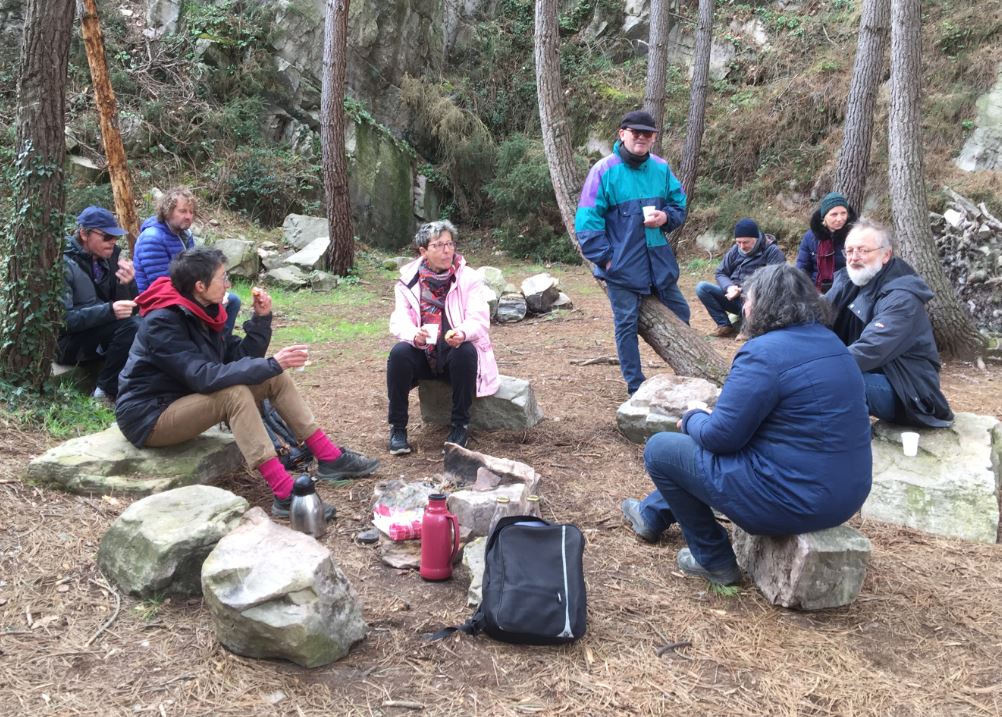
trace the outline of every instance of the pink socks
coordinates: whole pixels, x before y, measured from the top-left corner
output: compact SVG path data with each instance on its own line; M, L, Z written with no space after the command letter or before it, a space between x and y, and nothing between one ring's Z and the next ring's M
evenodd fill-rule
M281 500L288 498L291 493L293 485L293 479L276 455L263 463L256 468L261 474L270 487L274 495Z
M333 461L338 459L341 455L341 450L331 442L322 429L317 429L314 433L305 439L306 444L318 461Z

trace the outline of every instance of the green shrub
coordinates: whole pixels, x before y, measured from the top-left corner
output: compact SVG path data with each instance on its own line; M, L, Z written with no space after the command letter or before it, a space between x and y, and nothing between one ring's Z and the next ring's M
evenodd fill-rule
M322 195L321 175L318 167L293 152L253 147L249 149L241 150L214 163L214 184L210 193L220 197L227 206L268 227L278 226L289 212L307 212L315 209L315 204Z

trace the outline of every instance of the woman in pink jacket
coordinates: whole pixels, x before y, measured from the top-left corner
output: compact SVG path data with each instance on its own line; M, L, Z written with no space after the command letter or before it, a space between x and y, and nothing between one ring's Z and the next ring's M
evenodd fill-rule
M468 441L468 430L472 398L494 394L498 388L498 370L489 335L490 315L481 275L469 267L455 248L457 229L448 221L436 221L422 225L413 239L421 257L402 267L395 289L395 307L390 320L390 332L400 340L389 353L387 368L390 434L389 452L394 455L411 453L406 430L408 419L408 393L422 379L444 380L452 386L451 429L446 441L465 447Z

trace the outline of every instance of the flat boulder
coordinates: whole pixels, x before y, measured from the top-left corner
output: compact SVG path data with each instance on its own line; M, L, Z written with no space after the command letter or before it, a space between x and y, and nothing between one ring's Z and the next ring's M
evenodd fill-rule
M248 507L248 501L228 491L211 486L193 485L167 491L141 499L130 506L118 517L101 539L97 555L97 563L103 574L122 591L140 599L162 594L201 595L201 573L202 563L221 538L234 527Z
M290 290L298 290L307 286L309 282L309 278L306 272L297 266L291 264L287 264L270 271L264 277L267 284Z
M870 494L861 511L862 517L906 526L929 533L985 543L1000 543L999 491L1002 484L1002 423L993 416L957 413L952 427L940 429L915 429L879 421L873 427L873 484ZM904 456L901 444L901 431L919 432L918 456Z
M227 270L229 275L249 278L257 276L260 268L260 258L252 242L241 238L224 238L216 241L212 247L223 252L226 258Z
M291 214L286 216L283 225L283 239L285 243L298 249L302 249L319 237L329 237L329 225L326 217L316 217L305 215Z
M503 293L498 300L497 307L495 313L495 320L499 323L512 323L520 321L525 318L527 311L527 306L525 298L519 293Z
M484 488L480 479L485 473L490 475L491 479L486 489L493 489L499 485L524 484L528 487L528 494L539 494L542 477L528 464L510 459L493 456L475 451L453 444L447 444L444 451L443 464L445 477L459 487L471 487Z
M309 668L327 664L346 656L353 645L365 637L367 626L362 617L362 609L356 593L334 561L330 550L310 536L273 523L261 509L255 507L246 513L238 525L216 545L203 564L201 575L203 594L220 643L233 652L247 657L284 659Z
M191 441L167 448L134 448L120 432L116 424L104 431L72 439L57 446L30 462L27 471L27 478L46 484L54 485L73 493L86 494L128 493L134 495L146 495L189 485L212 484L242 468L244 461L231 433L212 428Z
M320 267L324 257L331 243L330 238L326 236L322 236L315 239L292 255L285 259L286 264L298 267L308 272Z
M457 490L448 495L447 503L449 511L455 515L461 527L467 529L472 536L487 536L497 505L497 499L502 496L509 499L512 509L512 514L524 513L525 501L529 494L526 485L521 483L503 484L491 490L483 491L472 489Z
M858 595L862 586L871 551L870 541L852 527L844 525L830 529L792 536L753 536L735 526L733 544L738 563L747 572L763 595L774 605L805 610L815 610L844 606L852 603Z
M479 397L474 400L471 409L471 428L484 431L507 430L524 430L535 426L544 416L538 405L530 381L501 375L497 392L490 396ZM451 418L452 397L450 385L444 381L426 380L419 383L419 395L422 418L426 423L438 425L449 425Z
M692 401L701 401L712 408L720 390L712 383L702 378L682 377L666 374L659 374L645 381L640 387L617 411L617 424L621 432L631 441L642 444L652 435L662 431L677 432L676 423L685 412Z
M545 272L526 278L521 285L521 292L524 297L528 310L536 315L549 312L554 303L559 299L560 293L557 279Z

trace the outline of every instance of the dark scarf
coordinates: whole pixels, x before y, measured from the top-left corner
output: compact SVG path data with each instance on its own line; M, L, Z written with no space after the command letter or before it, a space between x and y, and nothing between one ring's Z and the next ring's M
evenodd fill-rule
M144 316L157 309L175 306L182 306L189 310L215 332L222 332L226 321L227 316L225 307L220 304L215 304L207 307L203 306L192 298L184 295L176 290L167 276L160 276L149 287L136 298L140 316Z
M618 142L617 151L619 155L626 164L634 169L638 168L650 157L650 153L642 155L637 155L631 152L626 148L624 142Z
M823 293L830 287L834 277L836 260L835 253L837 247L844 247L845 239L852 226L854 217L850 215L850 220L837 231L832 232L821 223L815 233L817 241L816 255L817 273L815 281L817 289Z
M439 273L434 272L423 259L418 269L418 276L420 292L420 324L435 324L439 327L437 343L426 345L424 349L433 372L438 370L438 344L443 341L442 330L445 300L450 285L455 279L455 274L460 262L460 255L455 254L453 263L446 271Z

